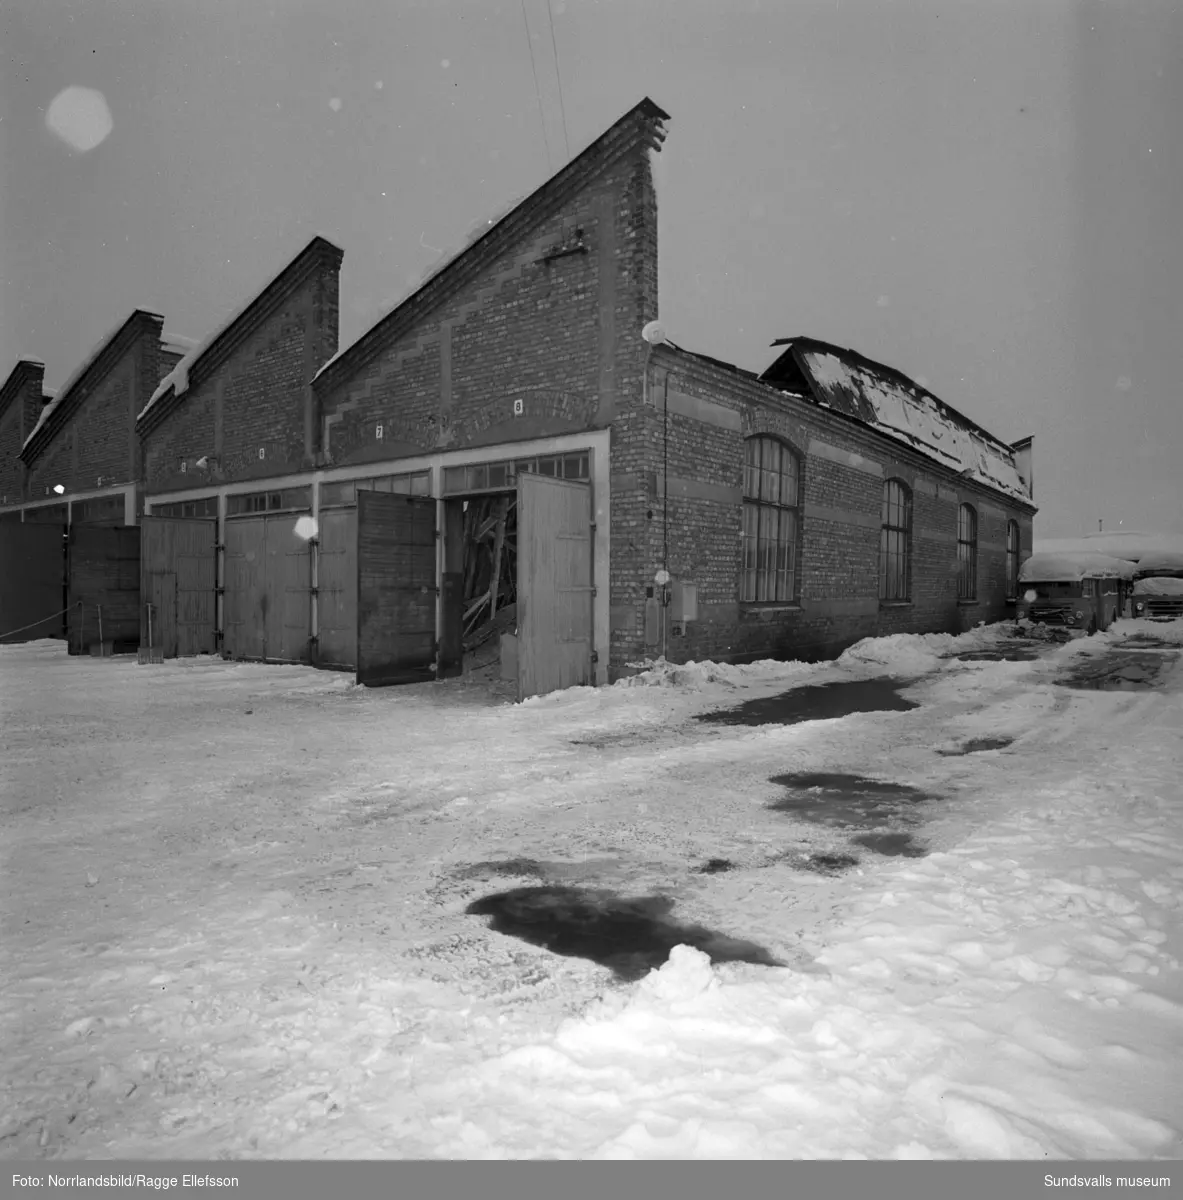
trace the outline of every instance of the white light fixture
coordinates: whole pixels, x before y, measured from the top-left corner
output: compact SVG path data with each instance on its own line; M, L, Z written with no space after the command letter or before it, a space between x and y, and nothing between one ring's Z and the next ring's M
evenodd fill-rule
M644 340L651 345L656 345L664 343L667 339L667 334L661 322L656 320L648 323L643 327L641 335Z
M63 485L59 484L53 487L53 490L56 494L61 495L65 493L65 489Z

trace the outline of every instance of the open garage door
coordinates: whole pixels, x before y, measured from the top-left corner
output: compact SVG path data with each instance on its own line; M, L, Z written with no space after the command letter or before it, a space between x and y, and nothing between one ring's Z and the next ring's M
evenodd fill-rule
M70 528L67 558L68 586L68 637L70 653L85 653L101 641L116 653L134 651L139 644L141 603L140 598L140 530L135 526L113 527L82 525Z
M424 681L435 677L437 584L436 579L436 500L360 489L357 494L357 682L370 686Z
M594 683L592 660L593 620L592 504L589 485L531 473L518 475L518 700L568 687Z
M318 622L317 630L318 666L355 669L357 665L357 589L358 579L357 556L357 510L351 507L321 509L319 520L317 572Z
M216 611L216 547L217 521L208 519L146 516L141 519L141 645L147 645L146 606L152 604L152 643L166 658L214 653L215 647Z
M309 657L311 590L311 552L309 542L294 531L302 513L277 513L268 515L227 519L225 527L223 655L228 658L286 662L306 661Z
M37 524L6 520L0 527L0 642L20 642L49 637L60 637L65 623L63 611L66 562L63 525Z

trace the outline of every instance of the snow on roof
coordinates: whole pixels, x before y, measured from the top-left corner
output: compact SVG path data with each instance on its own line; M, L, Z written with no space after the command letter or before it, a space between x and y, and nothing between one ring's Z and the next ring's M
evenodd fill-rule
M1162 574L1183 573L1183 547L1176 550L1163 549L1152 551L1143 555L1137 562L1139 573Z
M1075 581L1088 577L1132 579L1136 568L1133 562L1094 552L1074 551L1036 552L1022 564L1019 576L1020 582L1064 582Z
M197 340L186 336L165 331L161 336L161 348L167 352L184 354L198 346Z
M1036 552L1049 551L1079 551L1098 552L1137 562L1146 555L1161 552L1183 552L1183 535L1179 534L1117 531L1119 532L1093 532L1076 538L1035 539L1034 548Z
M1183 596L1183 578L1164 576L1152 576L1135 581L1132 594L1139 595Z
M384 313L382 319L400 307L461 256L495 226L512 213L531 193L521 193L490 217L482 218L470 227L463 240L440 252L437 257ZM357 344L356 341L342 348L320 367L313 377L314 382Z
M130 318L125 315L116 325L105 333L66 381L57 389L42 388L43 394L51 397L51 403L44 405L39 415L37 422L23 444L22 449L29 444L61 402L69 393L85 372L115 338Z
M271 276L264 287L252 293L247 300L232 311L200 341L189 338L178 339L174 336L173 340L185 342L189 344L183 356L170 372L164 376L144 407L137 415L137 421L141 420L160 399L171 390L178 396L183 395L189 388L189 373L194 364L217 339L240 319L259 298L313 242L319 239L334 245L326 236L314 232L304 243L301 250L287 256L282 267Z
M803 347L799 351L816 385L823 390L832 389L853 399L866 424L900 441L907 442L931 458L994 489L1030 502L1032 493L1018 473L1011 448L970 426L969 422L959 423L951 410L919 386L908 387L886 372L874 372L869 364L847 360L834 353Z

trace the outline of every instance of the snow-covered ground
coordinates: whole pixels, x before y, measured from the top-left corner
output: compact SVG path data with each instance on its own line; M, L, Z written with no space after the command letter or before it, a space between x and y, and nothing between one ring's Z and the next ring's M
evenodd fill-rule
M1044 641L1030 661L970 661L953 656L1013 643L1014 626L863 642L836 663L660 667L625 684L505 704L495 688L462 681L369 691L312 669L192 660L140 666L132 659L69 659L59 642L1 647L0 1155L8 1158L711 1157L1173 1158L1182 1155L1183 931L1183 670L1171 649L1119 649L1128 638L1183 641L1183 626L1123 621L1110 633L1061 645ZM898 817L927 855L884 857L852 841L853 831L773 804L796 792L777 778L803 772L853 775L910 786L936 798ZM656 971L617 971L498 932L468 904L506 890L514 896L484 905L529 921L558 898L569 936L666 912L668 961ZM782 726L701 723L695 715L804 686L893 675L918 707ZM1127 691L1075 689L1056 681L1127 656L1143 664ZM1135 682L1162 660L1152 688Z

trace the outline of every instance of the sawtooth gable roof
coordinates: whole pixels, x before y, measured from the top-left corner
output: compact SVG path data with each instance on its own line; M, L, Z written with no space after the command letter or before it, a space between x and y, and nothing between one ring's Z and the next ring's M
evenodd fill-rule
M246 340L326 261L335 268L340 268L344 252L323 236L316 235L267 285L199 342L192 343L182 358L162 380L137 417L136 430L140 437L149 432L177 407L188 390L209 376ZM172 346L181 342L175 335L168 335Z
M4 415L29 382L36 379L39 384L43 378L45 366L43 361L29 357L21 357L0 387L0 418ZM41 387L41 395L45 395L45 390Z
M998 439L896 369L873 361L854 351L806 337L779 339L772 345L788 347L760 377L762 381L787 391L801 392L803 383L818 403L908 445L936 461L980 483L1030 504L1032 493L1015 468L1014 447Z
M322 366L313 383L318 393L331 390L416 326L419 321L492 264L524 235L594 177L640 145L658 149L665 137L664 124L670 116L646 97L548 180L494 222L482 234L436 267L414 291L350 346Z
M42 409L37 424L26 439L20 457L27 465L31 465L62 429L90 391L119 363L138 338L147 331L157 338L164 318L146 310L136 309L100 339L93 349Z

